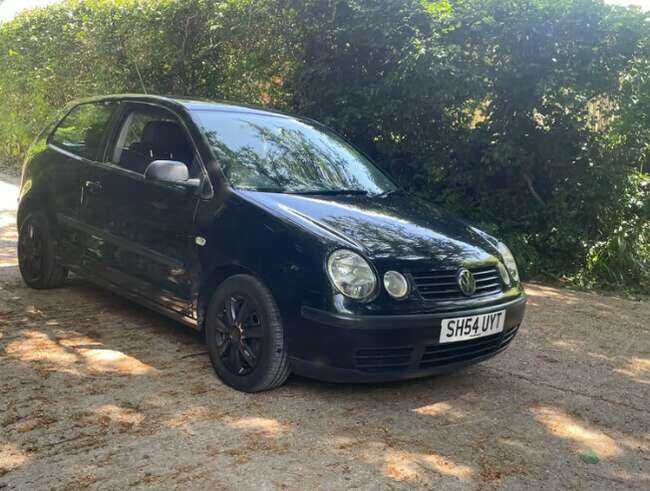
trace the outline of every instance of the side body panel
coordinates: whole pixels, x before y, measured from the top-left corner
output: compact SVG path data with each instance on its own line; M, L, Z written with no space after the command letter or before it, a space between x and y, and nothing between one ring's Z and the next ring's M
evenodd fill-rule
M193 250L193 221L198 198L186 189L148 182L140 175L111 166L95 164L89 169L89 180L97 184L96 191L86 193L82 215L83 226L89 231L83 265L85 269L97 271L108 281L141 296L185 315L190 314L191 294L191 281L187 261Z

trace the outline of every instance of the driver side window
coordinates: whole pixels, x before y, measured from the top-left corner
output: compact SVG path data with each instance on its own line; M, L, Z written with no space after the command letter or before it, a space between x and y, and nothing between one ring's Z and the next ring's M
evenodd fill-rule
M172 160L179 161L187 165L191 176L194 165L194 148L183 127L172 114L161 109L148 107L144 108L136 108L127 114L121 127L111 161L118 166L142 174L150 163L156 160Z

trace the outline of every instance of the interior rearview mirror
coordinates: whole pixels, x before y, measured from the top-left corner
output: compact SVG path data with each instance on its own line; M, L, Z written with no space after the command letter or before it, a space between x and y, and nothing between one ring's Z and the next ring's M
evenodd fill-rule
M201 179L190 179L187 165L179 161L167 160L157 160L150 163L143 174L146 180L183 186L197 188L200 186Z

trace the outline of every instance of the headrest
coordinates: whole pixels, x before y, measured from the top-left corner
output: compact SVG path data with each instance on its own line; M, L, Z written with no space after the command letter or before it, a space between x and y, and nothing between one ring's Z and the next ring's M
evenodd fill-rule
M183 130L177 123L170 121L152 121L147 123L143 131L141 143L149 145L153 147L168 146L172 146L181 142L186 143L187 139Z

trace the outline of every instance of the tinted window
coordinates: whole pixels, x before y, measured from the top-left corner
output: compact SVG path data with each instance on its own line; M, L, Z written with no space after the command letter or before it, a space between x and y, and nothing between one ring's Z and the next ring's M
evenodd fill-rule
M231 185L241 189L284 192L308 192L357 191L375 194L393 190L395 186L377 167L345 141L322 126L279 116L217 111L194 111Z
M101 158L103 138L116 104L111 102L85 104L75 107L61 122L53 134L50 141L54 144L72 153L91 160L97 160Z
M141 107L133 110L128 114L123 123L113 153L112 162L123 168L143 174L148 165L155 160L174 160L179 161L187 165L192 176L193 172L194 154L193 146L182 126L171 113L161 109L149 107Z

